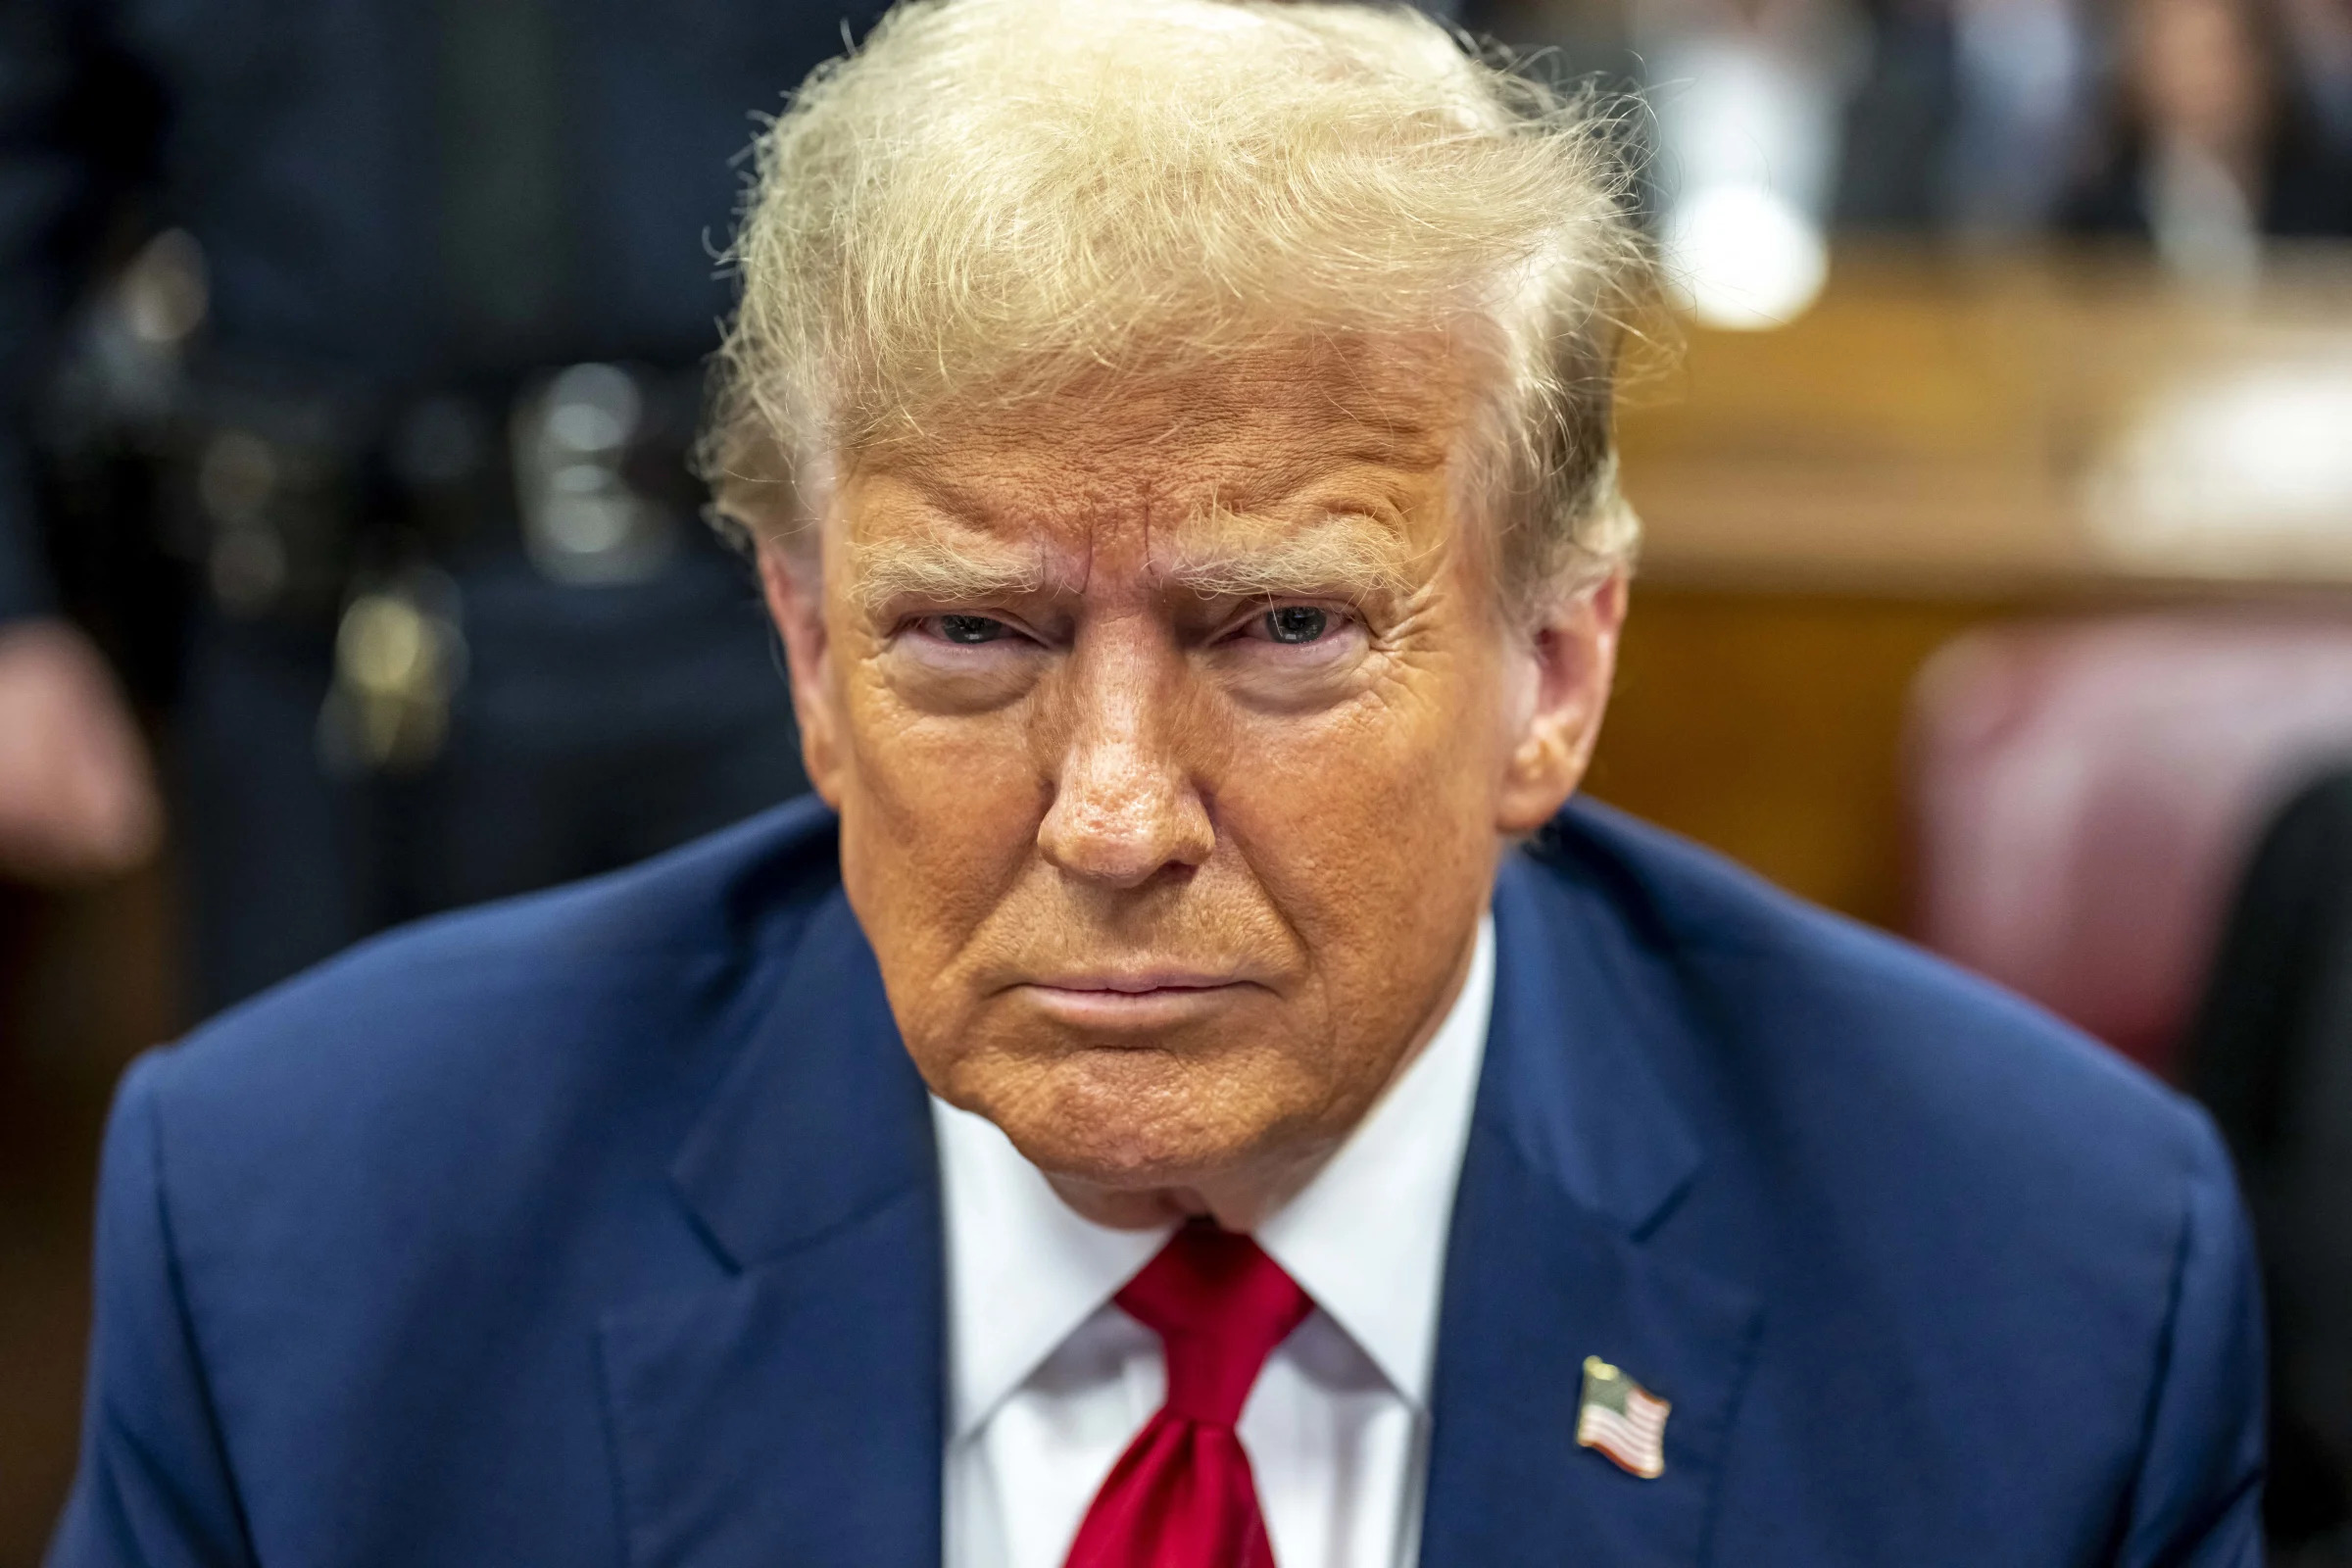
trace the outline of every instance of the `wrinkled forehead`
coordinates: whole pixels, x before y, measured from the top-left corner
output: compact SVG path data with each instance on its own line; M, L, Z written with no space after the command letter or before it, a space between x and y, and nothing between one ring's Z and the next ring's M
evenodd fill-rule
M1153 373L1102 373L1019 401L945 407L931 413L919 434L870 445L848 464L838 495L843 564L857 573L888 569L895 557L952 550L1025 554L1046 573L1065 571L1073 561L1167 568L1200 556L1226 561L1308 532L1348 532L1359 556L1385 536L1403 554L1426 548L1429 529L1446 526L1446 476L1465 422L1460 379L1442 346L1330 340Z

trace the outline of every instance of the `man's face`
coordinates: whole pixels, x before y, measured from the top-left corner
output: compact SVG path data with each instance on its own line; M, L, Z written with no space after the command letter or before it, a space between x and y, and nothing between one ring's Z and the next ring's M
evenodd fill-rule
M1463 399L1442 357L1325 353L1269 358L1102 396L1081 393L851 466L822 531L821 571L765 559L771 598L788 640L812 779L841 815L844 877L911 1056L936 1094L989 1118L1048 1173L1114 1192L1193 1187L1311 1157L1349 1130L1443 1013L1463 969L1505 831L1533 827L1574 784L1555 766L1530 789L1531 728L1562 696L1531 635L1501 614L1481 536L1452 515L1448 467ZM1588 732L1608 677L1606 645L1570 653Z

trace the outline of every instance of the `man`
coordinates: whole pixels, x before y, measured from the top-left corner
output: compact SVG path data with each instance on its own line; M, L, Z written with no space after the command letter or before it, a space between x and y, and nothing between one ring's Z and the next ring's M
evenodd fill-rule
M2244 1229L2217 1141L2195 1111L2034 1012L1601 809L1569 806L1606 698L1633 524L1613 486L1607 410L1619 303L1639 270L1595 129L1400 11L1172 0L952 0L901 8L855 58L813 77L764 141L711 468L759 551L820 805L796 807L613 880L393 937L138 1066L121 1094L106 1167L86 1453L54 1561L1113 1565L2237 1564L2256 1560L2260 1349Z

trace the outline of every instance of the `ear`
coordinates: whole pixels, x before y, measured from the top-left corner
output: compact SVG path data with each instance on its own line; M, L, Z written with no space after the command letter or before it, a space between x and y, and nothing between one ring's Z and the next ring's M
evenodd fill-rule
M1497 830L1506 835L1533 833L1560 809L1582 780L1595 746L1611 687L1619 636L1628 602L1628 579L1620 570L1595 587L1560 598L1545 607L1520 636L1522 717L1497 801Z
M844 731L829 662L829 642L824 615L821 567L814 559L797 555L764 534L757 546L757 561L765 603L785 646L791 696L801 738L805 769L817 795L838 810L840 804Z

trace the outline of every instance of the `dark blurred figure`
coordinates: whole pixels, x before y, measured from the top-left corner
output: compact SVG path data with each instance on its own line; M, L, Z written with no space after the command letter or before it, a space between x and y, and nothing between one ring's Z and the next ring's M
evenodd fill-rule
M1848 103L1836 217L1850 227L1948 233L1975 244L2015 242L2045 230L2064 197L2090 109L2091 54L2084 18L2077 0L1868 0L1871 65Z
M2227 285L2250 281L2259 265L2262 236L2352 236L2352 145L2338 122L2344 94L2352 88L2352 10L2341 0L2298 0L2291 11L2263 0L2128 0L2120 17L2112 115L2063 218L2076 230L2145 233L2168 268L2184 277Z
M2352 770L2317 782L2296 797L2269 829L2234 905L2208 997L2189 1041L2189 1085L2213 1112L2238 1162L2265 1267L2272 1346L2272 1462L2266 1504L2276 1560L2285 1568L2352 1565Z
M823 0L16 0L0 10L0 874L65 875L135 862L155 843L161 811L124 700L81 626L97 627L142 696L170 699L204 1007L229 1003L393 920L603 869L713 827L802 787L788 706L747 573L700 527L683 459L726 289L708 249L727 232L752 121L879 8Z
M2352 0L1866 0L1870 63L1848 104L1836 214L1844 226L1938 234L1977 244L2016 244L2051 232L2136 234L2150 239L2167 269L2194 282L2242 286L2257 273L2263 238L2352 235Z

